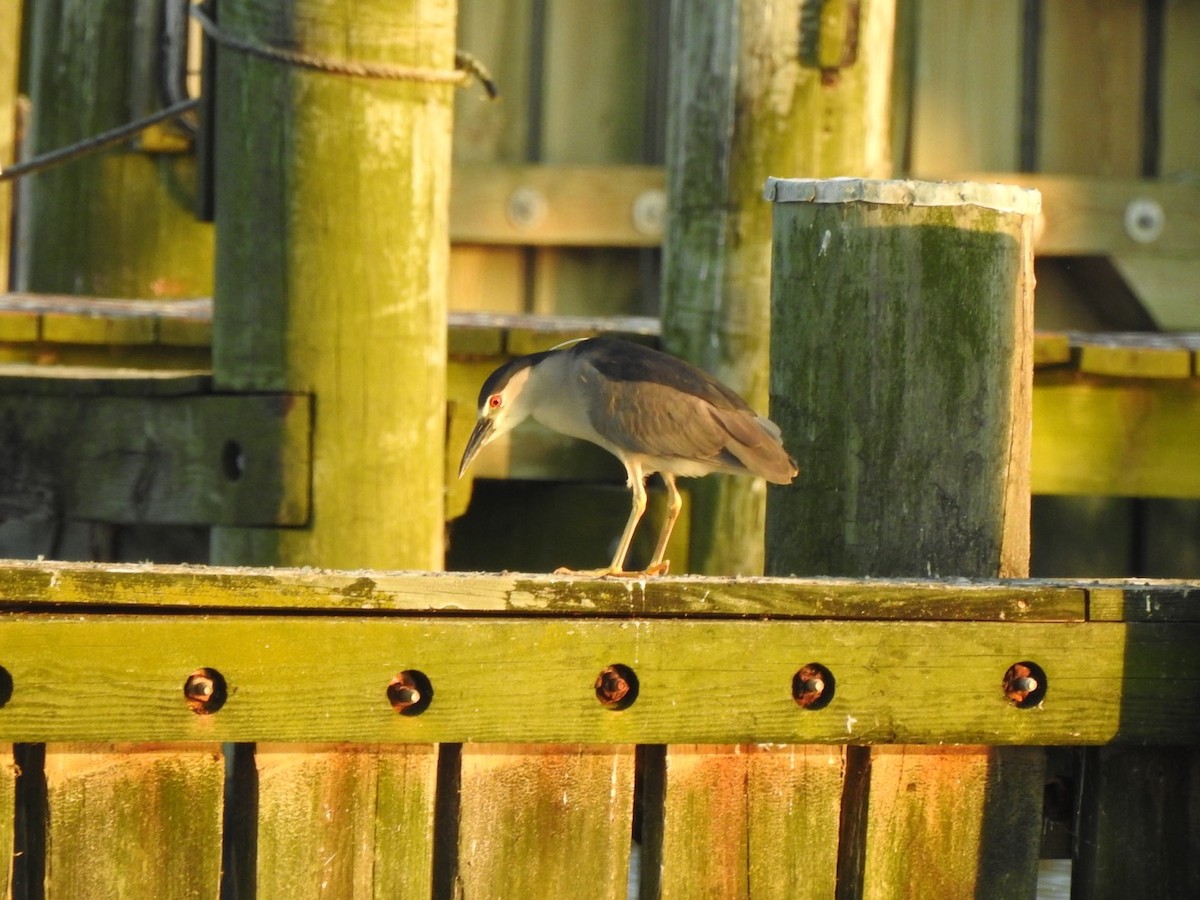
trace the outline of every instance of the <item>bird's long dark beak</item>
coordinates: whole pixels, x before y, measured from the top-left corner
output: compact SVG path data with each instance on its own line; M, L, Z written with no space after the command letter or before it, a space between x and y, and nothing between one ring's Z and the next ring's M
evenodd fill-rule
M471 434L466 446L460 464L459 475L460 479L477 453L490 441L493 431L494 420L487 418L479 418Z

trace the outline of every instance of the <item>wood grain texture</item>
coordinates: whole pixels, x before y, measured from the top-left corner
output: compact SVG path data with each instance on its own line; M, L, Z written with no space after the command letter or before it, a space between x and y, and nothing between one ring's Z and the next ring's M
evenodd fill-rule
M1040 493L1162 497L1200 497L1200 472L1195 464L1195 449L1200 438L1200 382L1195 379L1154 382L1143 379L1098 379L1067 374L1043 381L1034 395L1033 490ZM1040 423L1053 421L1055 426L1042 428Z
M456 896L507 898L609 897L617 900L626 896L632 829L634 762L634 747L569 745L538 747L501 744L463 746L461 766L461 787Z
M1072 890L1077 897L1114 898L1135 895L1159 897L1188 897L1200 894L1200 861L1197 857L1195 823L1200 807L1200 754L1195 747L1103 748L1092 748L1085 752L1078 856L1072 870Z
M1046 755L1038 748L998 749L965 746L932 748L902 747L872 748L870 761L871 775L868 805L862 897L876 899L972 896L997 900L1035 896L1040 830L1027 828L1030 821L1040 821Z
M22 516L50 516L120 523L298 525L308 520L312 411L309 398L295 395L170 395L176 391L194 392L208 378L170 374L158 379L144 375L123 379L119 370L83 370L77 378L64 371L35 367L21 375L4 376L12 367L0 367L0 439L7 470L0 480L0 501ZM108 395L93 393L108 388Z
M86 293L118 297L174 297L204 295L212 291L213 226L196 220L192 206L196 172L194 157L184 154L155 155L120 150L94 155L39 174L24 185L21 213L22 246L21 287L28 289ZM57 0L28 9L24 90L38 114L30 117L26 148L31 155L66 146L159 109L160 98L153 91L138 92L150 79L136 77L140 61L155 58L160 38L149 17L131 16L123 0ZM64 45L72 48L70 55L59 52Z
M0 743L0 847L6 850L0 856L4 861L0 864L0 885L12 896L14 877L14 845L15 789L17 773L12 744Z
M837 871L837 834L844 775L844 747L746 745L738 747L673 745L668 756L661 881L663 898L825 898L834 896Z
M593 580L553 575L347 571L305 569L2 561L0 565L0 608L53 611L65 608L134 613L144 609L278 611L368 613L506 614L525 616L788 619L943 620L1022 622L1084 622L1091 589L1123 592L1122 582L1027 581L882 579L796 578L725 579L693 577L638 580ZM1137 582L1127 587L1141 605L1144 598L1180 599L1183 603L1196 586L1183 582Z
M378 747L360 744L353 747L259 745L255 759L258 774L257 893L258 897L318 898L331 896L373 898L428 897L432 880L433 816L436 773L436 749L429 745Z
M47 900L78 898L210 898L218 894L220 882L224 763L218 747L51 745L46 750L47 819L45 894Z
M1142 129L1141 99L1144 81L1144 28L1142 4L1129 0L1097 0L1087 3L1056 3L1045 6L1041 39L1041 90L1038 114L1038 170L1048 172L1131 176L1139 173Z
M15 684L14 695L0 717L0 740L344 741L398 743L464 742L731 743L735 742L1073 744L1145 740L1184 744L1200 735L1200 725L1176 714L1197 699L1200 660L1188 655L1199 633L1195 624L756 621L240 616L64 616L12 613L0 624L0 655ZM1050 687L1038 708L1018 710L1003 694L1003 677L1010 665L1028 659L1043 667ZM421 670L433 686L432 706L418 716L397 716L385 693L391 678L404 669ZM195 715L184 700L183 684L201 665L218 670L226 680L230 699L215 715ZM633 668L641 685L636 703L619 713L602 708L593 691L601 670L617 662ZM801 710L792 697L792 678L800 667L815 662L828 667L836 684L832 703L820 710ZM104 689L105 703L80 703L77 682L81 670Z
M321 425L313 431L312 514L308 527L259 533L220 529L213 537L214 556L227 561L439 569L443 555L447 237L453 85L343 77L283 66L234 52L218 56L217 197L217 264L214 330L214 377L219 390L296 390L313 394ZM313 54L452 70L456 5L446 0L342 4L299 0L293 4L247 3L226 12L221 25L243 36Z
M885 177L891 160L887 131L894 6L889 0L860 4L857 25L858 54L854 64L830 71L803 64L795 53L802 3L727 2L718 4L678 4L672 7L670 96L668 101L667 174L668 229L663 242L663 341L665 349L703 367L733 388L760 412L766 413L770 318L771 210L759 197L767 177L855 175ZM761 482L720 476L696 483L690 554L694 571L710 574L758 574L761 570L765 496Z
M772 412L802 469L794 487L768 489L768 571L871 575L934 573L1013 576L1028 572L1030 397L1032 393L1032 219L977 207L921 207L777 202L772 282Z
M910 171L933 177L951 177L966 171L1015 171L1019 168L1020 64L1021 4L992 2L988 0L926 0L918 6L912 71L904 74L913 80Z

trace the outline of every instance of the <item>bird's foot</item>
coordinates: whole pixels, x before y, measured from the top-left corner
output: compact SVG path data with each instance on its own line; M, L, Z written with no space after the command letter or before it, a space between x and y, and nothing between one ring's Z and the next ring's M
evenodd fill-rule
M560 567L553 571L555 575L573 575L598 578L612 577L617 578L637 578L650 577L668 574L670 561L664 560L643 570L629 571L611 566L602 569L586 570L576 570L565 567Z

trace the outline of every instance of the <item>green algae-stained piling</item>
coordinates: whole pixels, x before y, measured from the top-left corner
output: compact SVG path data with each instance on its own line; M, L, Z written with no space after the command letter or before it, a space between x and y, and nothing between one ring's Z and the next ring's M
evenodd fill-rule
M1028 575L1032 369L1033 230L1041 195L1012 186L852 179L772 179L765 193L773 205L771 381L771 413L802 470L793 487L768 492L766 570L771 575L1024 577ZM825 824L841 834L836 863L840 896L1029 896L1034 888L1045 758L1038 749L967 746L950 749L848 748L841 817Z
M397 80L316 71L222 47L217 51L216 196L217 247L213 349L217 390L312 393L317 423L312 436L312 515L308 527L292 529L216 529L213 556L223 562L432 569L442 567L446 352L446 296L451 125L454 84L445 81ZM455 4L445 1L344 3L303 0L282 4L262 0L223 7L219 26L232 36L333 61L390 64L453 77Z
M213 230L192 214L197 167L182 132L167 123L157 134L174 137L175 147L165 140L152 152L144 134L137 144L78 159L23 179L18 212L21 236L17 272L20 289L111 297L190 297L208 294L212 288ZM60 149L163 107L159 92L162 51L158 10L119 0L47 0L24 5L27 40L22 48L23 88L33 106L23 149L28 156Z
M774 203L772 387L771 411L802 471L793 488L771 492L767 540L781 555L767 560L770 573L815 575L1020 577L1028 571L1030 407L1032 388L1032 230L1039 207L1039 194L1011 186L838 179L820 181L771 179L766 194Z
M714 373L761 411L766 408L770 315L771 208L759 196L765 177L786 172L816 177L853 173L885 178L890 172L889 111L891 91L894 0L873 0L848 9L852 4L750 0L727 0L715 3L680 3L671 5L671 65L667 111L667 223L663 247L663 342L666 349ZM686 481L691 511L689 571L714 575L761 575L765 496L762 482L727 475ZM843 45L853 31L857 56ZM809 21L818 10L823 22Z

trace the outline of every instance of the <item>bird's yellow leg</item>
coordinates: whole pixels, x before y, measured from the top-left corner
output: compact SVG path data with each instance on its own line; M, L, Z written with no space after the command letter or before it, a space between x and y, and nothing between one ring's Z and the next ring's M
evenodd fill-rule
M624 565L637 526L645 511L647 501L644 480L640 465L626 464L629 475L629 485L632 491L632 506L631 511L612 561L608 568L593 570L574 570L564 567L557 568L554 574L575 574L596 577L619 576L636 577L646 574L656 574L648 572L625 572Z
M663 559L669 539L682 508L682 500L675 482L675 475L663 471L662 476L668 492L668 501L667 516L660 534L654 554L645 574L655 575L668 573L670 562Z

